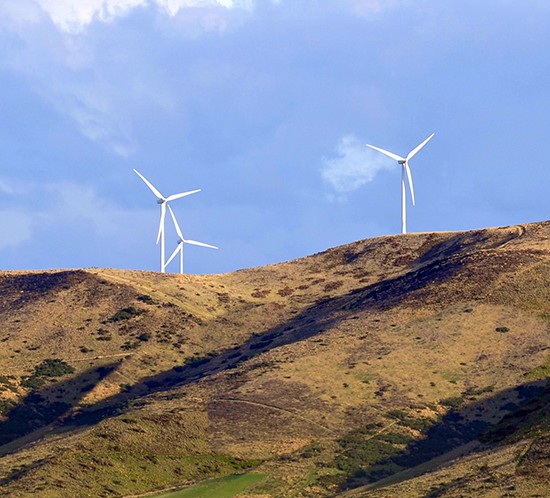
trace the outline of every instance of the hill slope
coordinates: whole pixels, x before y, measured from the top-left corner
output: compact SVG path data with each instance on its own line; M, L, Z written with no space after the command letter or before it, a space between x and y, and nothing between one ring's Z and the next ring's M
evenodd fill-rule
M139 271L93 270L0 273L1 364L0 389L0 485L4 496L125 496L255 469L269 477L247 489L248 496L332 496L355 487L349 496L484 496L478 481L487 478L485 489L518 490L516 496L542 496L549 487L547 475L536 471L548 463L547 377L550 370L550 222L458 233L425 233L363 240L295 261L221 275L164 275Z

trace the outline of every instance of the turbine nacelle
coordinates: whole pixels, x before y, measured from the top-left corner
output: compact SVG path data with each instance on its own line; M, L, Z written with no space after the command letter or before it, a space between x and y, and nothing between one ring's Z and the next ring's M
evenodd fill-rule
M414 188L410 168L408 161L414 157L428 142L434 136L434 132L430 136L408 153L406 157L403 157L389 151L367 144L367 146L395 160L398 164L402 166L402 177L401 181L402 189L402 233L406 233L406 204L405 181L406 178L408 181L413 207L415 204Z
M160 259L160 271L164 273L166 264L164 260L165 255L164 252L164 233L165 235L164 227L166 212L166 207L169 202L199 192L201 189L174 194L167 197L164 197L156 187L149 182L141 173L134 169L134 171L148 187L157 199L157 204L160 205L160 219L156 244L160 244L160 250L161 254Z

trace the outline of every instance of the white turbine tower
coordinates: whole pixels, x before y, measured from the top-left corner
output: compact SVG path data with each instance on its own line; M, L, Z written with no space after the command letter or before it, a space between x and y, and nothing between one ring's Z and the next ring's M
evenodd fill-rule
M200 242L184 238L178 223L172 210L170 206L168 206L178 237L179 237L176 248L168 260L165 265L166 267L174 259L179 251L180 257L180 274L183 274L183 248L184 244L188 244L193 245L215 249L218 249L218 247Z
M410 168L408 163L427 143L434 135L434 132L429 137L410 152L405 158L398 155L380 148L367 144L367 146L382 153L398 162L402 167L401 191L402 197L402 234L406 233L406 193L405 176L407 176L411 195L413 207L415 204L415 200L413 183Z
M200 189L182 193L175 194L165 197L140 173L135 168L134 171L144 182L150 189L157 198L157 202L160 206L160 219L157 242L158 245L160 240L160 270L163 274L165 271L165 248L164 225L166 213L166 206L168 202L199 192L200 192Z

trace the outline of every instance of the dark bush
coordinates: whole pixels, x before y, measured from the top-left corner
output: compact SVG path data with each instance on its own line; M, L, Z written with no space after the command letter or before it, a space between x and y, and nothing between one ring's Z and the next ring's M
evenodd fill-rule
M304 458L310 458L319 454L322 453L322 449L323 449L321 444L317 442L314 442L307 445L301 449L301 456Z
M334 281L328 283L324 286L324 290L325 292L329 292L333 290L335 290L339 288L343 285L343 282L341 281Z
M197 367L209 362L211 358L212 357L206 356L208 357L189 357L185 359L185 365L188 365L193 367Z
M57 377L72 373L76 370L73 367L64 361L59 359L45 359L42 363L35 367L35 371L34 375L44 377Z
M291 295L294 293L294 290L291 288L287 286L286 287L277 291L277 293L279 296L284 297Z
M258 298L263 298L267 296L271 291L270 289L260 290L258 289L251 293L251 297Z
M453 408L457 408L464 403L464 398L459 396L454 396L456 397L450 397L440 400L440 404L447 407Z
M509 332L510 329L508 327L502 326L504 327L498 327L495 329L497 332L504 333Z
M113 315L110 319L111 322L116 322L126 320L128 320L140 314L140 311L134 307L130 306L119 311Z
M12 402L7 400L0 400L0 414L4 414L16 405Z
M150 340L151 336L152 335L148 332L144 332L137 336L138 341L146 342Z
M28 377L23 380L22 379L21 386L32 389L38 389L42 387L45 383L44 379L40 377L33 376Z
M139 346L139 342L132 342L128 341L126 342L119 347L124 350L131 350L135 349Z

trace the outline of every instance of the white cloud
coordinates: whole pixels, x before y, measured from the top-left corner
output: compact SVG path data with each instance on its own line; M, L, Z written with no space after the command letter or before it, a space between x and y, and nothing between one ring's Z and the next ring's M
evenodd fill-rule
M211 9L218 8L229 9L253 10L255 0L35 0L58 28L67 33L76 34L80 32L88 25L95 21L110 22L129 13L133 10L140 7L145 8L151 6L156 7L173 18L181 11L185 9Z
M412 0L352 0L352 9L358 16L369 18L404 5L410 5ZM420 2L418 0L414 0L417 7Z
M336 147L337 157L323 159L324 164L321 173L324 180L333 186L338 195L339 200L344 198L346 194L373 180L378 172L384 169L390 169L393 165L392 161L366 147L366 144L353 135L346 135L340 139L338 146Z
M134 136L135 116L175 111L175 101L182 96L181 86L175 88L171 79L164 77L164 68L145 54L140 57L138 51L146 46L141 40L152 34L130 32L115 44L117 26L112 26L100 37L87 28L95 23L109 23L128 15L137 9L147 9L151 29L184 36L196 37L208 32L223 32L232 26L239 25L254 8L256 0L16 0L0 0L0 42L7 41L0 53L0 64L26 77L29 87L61 114L68 116L83 135L121 157L129 157L138 147Z
M128 11L145 3L145 0L35 0L58 27L67 32L76 32L84 26L91 23L95 19L105 22L112 21L114 18L125 15Z

